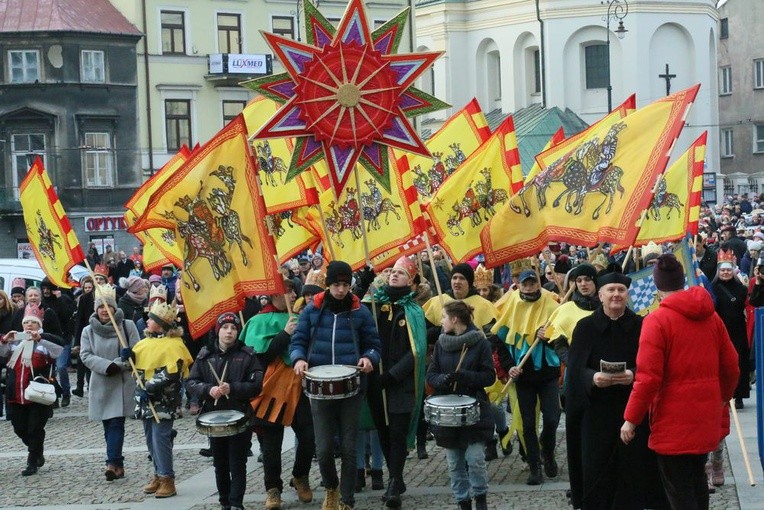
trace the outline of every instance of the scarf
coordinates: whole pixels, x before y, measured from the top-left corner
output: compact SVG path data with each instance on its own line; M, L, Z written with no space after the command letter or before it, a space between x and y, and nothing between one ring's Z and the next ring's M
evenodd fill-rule
M524 301L529 302L534 302L541 298L541 290L539 289L538 291L531 293L524 293L520 291L518 291L521 299Z
M597 309L601 304L596 290L593 295L589 296L585 296L579 293L577 289L573 293L572 300L579 308L588 311L593 311Z
M342 300L338 300L332 296L328 289L324 294L324 306L330 311L335 314L352 310L353 300L353 295L350 291Z
M32 365L32 357L35 350L35 343L32 339L22 341L16 348L7 364L7 367L13 369L15 366L19 358L21 359L22 366L31 367Z
M460 351L465 344L468 349L472 347L485 337L482 331L478 330L474 325L470 325L470 327L463 333L459 335L454 335L446 333L441 333L438 341L444 349L449 352Z

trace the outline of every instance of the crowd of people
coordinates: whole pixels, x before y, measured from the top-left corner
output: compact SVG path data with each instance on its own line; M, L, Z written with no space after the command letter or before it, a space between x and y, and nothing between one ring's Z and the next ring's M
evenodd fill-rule
M723 206L703 207L694 247L703 286L685 288L686 268L672 255L672 243L646 245L628 260L604 246L586 247L552 243L537 256L487 270L479 258L454 265L439 249L399 258L391 268L354 270L344 261L327 262L321 253L303 254L282 266L285 294L248 297L243 308L222 313L209 333L193 340L185 326L180 272L168 265L157 274L143 273L140 247L129 257L123 252L87 250L95 274L84 277L74 292L60 290L46 280L38 289L15 281L10 297L0 290L0 357L6 373L4 410L29 453L22 476L33 476L44 464L45 424L57 406L68 407L72 397L88 398L89 418L103 425L106 452L104 476L108 482L125 477L123 446L126 418L141 419L154 473L142 491L161 499L176 495L173 455L174 421L185 409L209 430L209 449L222 508L243 508L248 457L254 440L260 447L266 510L282 509L282 444L288 426L297 439L289 483L302 503L314 501L309 475L315 458L325 494L321 510L351 510L368 474L388 509L404 504L406 461L428 457L428 435L444 450L453 498L460 509L487 510L490 494L487 462L516 450L528 467L528 486L557 478L564 462L570 477L569 503L576 509L708 508L714 488L724 484L723 445L729 430L729 401L742 410L750 396L752 307L764 305L764 208L764 197L731 196ZM660 306L643 318L627 307L631 270L651 265ZM56 386L53 406L29 400L26 390L39 376ZM559 420L565 419L567 459L557 453ZM229 412L223 433L202 418ZM69 369L75 363L75 387L69 385Z

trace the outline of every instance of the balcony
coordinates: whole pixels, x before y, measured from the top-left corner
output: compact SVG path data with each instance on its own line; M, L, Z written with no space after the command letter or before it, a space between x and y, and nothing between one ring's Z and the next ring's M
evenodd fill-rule
M272 55L268 54L210 54L208 57L208 73L205 77L206 81L214 82L214 86L235 86L242 81L273 74L272 61Z

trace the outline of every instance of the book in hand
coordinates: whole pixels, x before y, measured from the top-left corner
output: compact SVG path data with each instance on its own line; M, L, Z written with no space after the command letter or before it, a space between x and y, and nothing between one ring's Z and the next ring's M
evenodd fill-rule
M617 374L624 373L626 369L626 362L613 362L602 360L600 360L600 371L604 373L611 374Z

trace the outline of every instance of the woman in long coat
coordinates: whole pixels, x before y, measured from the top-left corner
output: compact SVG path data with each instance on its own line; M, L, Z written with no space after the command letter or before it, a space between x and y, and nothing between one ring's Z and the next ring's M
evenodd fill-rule
M91 371L89 390L89 419L102 421L105 435L107 455L105 475L107 481L125 477L122 450L124 439L125 417L132 414L134 407L134 396L136 384L128 360L132 354L131 349L140 339L134 321L124 319L124 312L117 307L113 289L104 286L96 288L95 311L90 318L89 325L82 331L80 359ZM108 315L106 306L110 307L117 326L129 347L123 348L120 342L115 328Z

